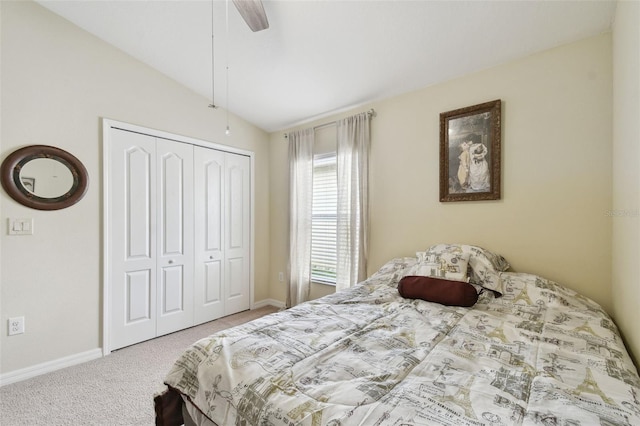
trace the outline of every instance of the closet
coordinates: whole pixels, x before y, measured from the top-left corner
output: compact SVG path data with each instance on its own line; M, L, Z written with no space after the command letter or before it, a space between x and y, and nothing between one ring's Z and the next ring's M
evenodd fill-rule
M105 320L106 352L251 308L251 156L243 153L225 151L220 145L212 148L203 142L151 130L107 122L105 126L105 273Z

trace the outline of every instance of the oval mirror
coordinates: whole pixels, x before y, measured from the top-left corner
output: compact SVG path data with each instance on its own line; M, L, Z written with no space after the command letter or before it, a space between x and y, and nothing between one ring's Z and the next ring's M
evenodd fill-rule
M3 187L12 198L25 206L42 210L54 210L68 207L78 202L84 195L88 187L88 174L83 164L73 155L59 148L43 145L34 145L19 149L8 156L1 165L0 176Z

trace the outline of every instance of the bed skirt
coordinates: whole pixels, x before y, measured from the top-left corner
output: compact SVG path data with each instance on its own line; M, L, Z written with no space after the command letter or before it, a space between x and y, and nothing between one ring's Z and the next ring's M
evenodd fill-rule
M180 393L169 387L168 389L154 397L154 405L156 417L155 426L180 426L184 424L184 420L182 412L183 402Z

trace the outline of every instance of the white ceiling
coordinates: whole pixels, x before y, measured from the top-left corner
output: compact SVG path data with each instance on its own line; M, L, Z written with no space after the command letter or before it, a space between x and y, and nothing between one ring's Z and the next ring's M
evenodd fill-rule
M421 88L610 30L615 10L615 0L529 1L346 1L262 0L271 28L257 33L251 32L230 1L214 0L215 78L215 103L267 131L276 131L359 105ZM211 62L212 1L104 1L87 0L83 1L38 1L45 7L209 99L212 95ZM226 62L229 66L228 99L225 72ZM228 6L228 38L225 11Z

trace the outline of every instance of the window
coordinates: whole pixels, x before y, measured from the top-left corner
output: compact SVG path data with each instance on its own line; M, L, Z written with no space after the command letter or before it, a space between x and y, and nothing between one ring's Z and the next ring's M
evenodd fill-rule
M336 152L327 154L319 154L314 156L313 171L312 229L311 258L311 281L316 282L335 285L336 281L337 249L337 163Z

